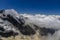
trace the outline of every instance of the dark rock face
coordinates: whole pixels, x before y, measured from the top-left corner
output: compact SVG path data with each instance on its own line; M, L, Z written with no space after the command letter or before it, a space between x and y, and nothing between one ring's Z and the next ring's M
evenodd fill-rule
M24 35L31 35L35 34L35 31L28 25L23 26L24 24L23 20L22 22L23 18L21 21L21 19L15 20L18 18L15 18L12 16L8 14L6 18L1 18L4 20L6 20L13 24L15 27L16 28L21 32L19 33L22 33ZM18 33L14 33L13 31L9 31L9 32L2 33L1 31L0 35L4 37L14 36ZM0 29L4 31L1 27ZM4 14L4 16L5 16L5 15ZM19 22L18 23L18 21L19 21Z
M55 29L49 28L40 28L41 32L40 31L41 36L45 36L43 35L47 36L48 34L48 33L52 35L55 33Z
M18 35L18 33L13 31L14 30L6 31L6 29L5 30L3 26L0 26L0 36L2 36L2 37L10 37L10 36L15 36ZM5 20L9 20L8 18L0 18L5 21ZM1 21L0 24L4 24ZM13 21L15 21L15 20L10 21L13 23ZM17 24L15 23L15 25ZM5 16L5 15L4 15ZM11 19L10 20L11 20Z
M0 27L0 32L4 31L5 29L2 28L4 27Z
M6 32L8 31L4 32L6 30L2 27L0 27L0 36L5 37L15 36L19 34L12 31Z
M8 31L10 32L4 32L6 33L0 32L1 37L2 35L2 37L6 37L15 36L19 34L12 31Z
M13 31L5 32L4 33L5 29L2 27L0 27L0 36L5 37L15 36L19 34L14 32Z
M20 23L17 22L16 19L13 18L11 15L6 16L8 17L8 21L11 22L13 25L17 27L23 35L32 35L32 34L35 34L35 31L29 25L23 26L24 24L20 19L19 20ZM22 23L20 24L20 23Z
M23 26L20 28L20 32L25 35L34 35L35 33L35 31L28 25L24 26L26 27Z
M0 13L2 13L6 10L2 9L4 10L0 10Z

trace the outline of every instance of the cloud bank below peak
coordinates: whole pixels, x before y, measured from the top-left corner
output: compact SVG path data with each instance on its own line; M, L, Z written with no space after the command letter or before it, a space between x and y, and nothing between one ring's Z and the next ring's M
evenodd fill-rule
M5 14L10 14L14 16L14 15L19 18L19 17L23 16L22 17L25 21L27 23L31 23L36 25L40 27L52 28L56 29L60 29L59 25L60 27L60 15L46 15L36 14L32 15L34 14L29 14L23 13L25 14L20 13L20 14L13 9L7 9L6 11L5 9ZM26 20L26 18L27 18L27 19Z

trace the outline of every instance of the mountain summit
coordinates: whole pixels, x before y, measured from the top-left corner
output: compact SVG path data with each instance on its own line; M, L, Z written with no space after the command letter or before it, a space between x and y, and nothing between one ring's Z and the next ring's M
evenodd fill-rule
M12 10L0 10L0 35L4 37L14 36L20 33L22 33L24 35L30 35L35 34L35 31L28 25L23 24L25 23L25 22L23 18L23 17L20 16L15 10L11 9Z

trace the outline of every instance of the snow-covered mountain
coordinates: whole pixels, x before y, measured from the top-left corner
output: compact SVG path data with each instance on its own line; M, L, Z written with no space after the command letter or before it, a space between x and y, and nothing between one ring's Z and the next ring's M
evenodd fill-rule
M12 10L1 10L0 13L0 35L5 37L14 36L20 33L25 34L23 35L28 35L35 34L35 32L29 25L25 25L25 22L23 18L25 17L21 16L20 17L20 13L19 15L15 10L11 9Z
M38 33L42 36L47 36L47 40L59 40L60 38L60 15L47 15L35 14L36 15L28 14L22 14L17 12L13 9L9 9L5 10L0 10L0 36L7 37L11 36L15 36L19 34L28 35L34 35L38 30Z

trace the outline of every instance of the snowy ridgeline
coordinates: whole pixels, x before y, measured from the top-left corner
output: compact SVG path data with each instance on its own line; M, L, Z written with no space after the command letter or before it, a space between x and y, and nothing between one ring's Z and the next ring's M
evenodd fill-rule
M28 14L18 14L15 10L11 9L6 9L8 10L1 10L0 13L0 36L6 37L18 35L20 33L24 35L34 35L35 34L37 30L39 30L39 34L42 36L46 36L47 38L47 40L60 40L60 15L46 15L34 14L36 15Z

